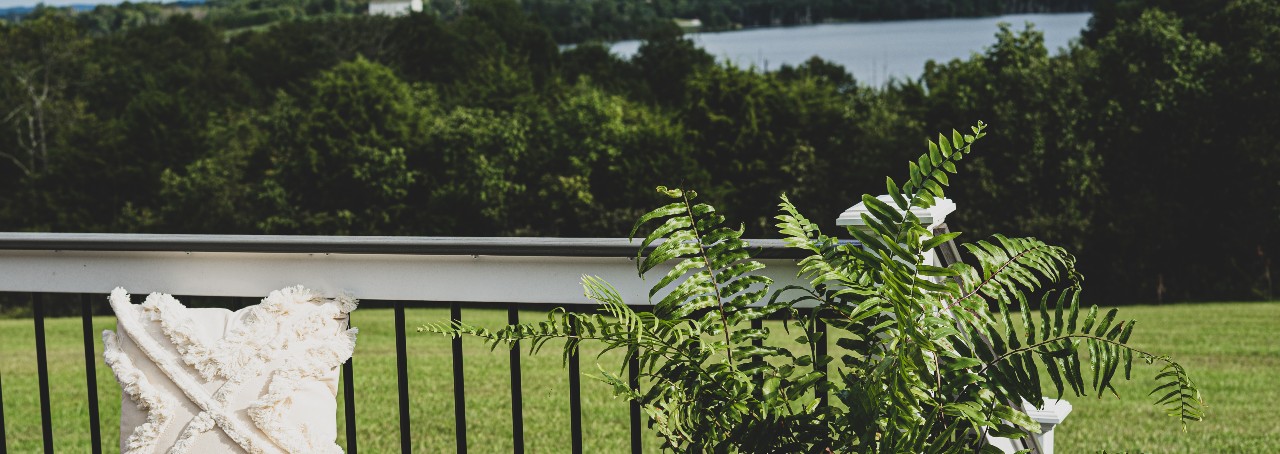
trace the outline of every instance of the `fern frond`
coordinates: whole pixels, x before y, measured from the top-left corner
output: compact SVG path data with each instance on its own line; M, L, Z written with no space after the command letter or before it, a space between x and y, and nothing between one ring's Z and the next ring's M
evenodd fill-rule
M693 203L696 192L660 187L659 192L676 200L641 217L632 232L632 237L646 223L660 221L659 227L647 235L641 243L642 249L654 244L653 250L638 260L638 270L642 275L662 264L673 264L672 268L651 288L650 297L655 300L655 315L670 319L701 319L696 332L713 332L724 336L725 359L732 364L734 357L732 350L734 343L728 333L736 323L759 314L740 314L762 300L773 281L755 273L765 266L749 258L746 242L741 239L743 229L724 226L724 220L710 205Z
M913 195L909 198L904 197L905 204L895 198L900 210L905 211L910 215L908 208L913 207L927 208L933 206L936 198L946 197L942 188L950 183L947 174L958 173L954 163L961 160L972 151L972 144L984 136L986 125L979 121L975 126L971 127L972 135L962 135L956 131L952 131L952 141L940 133L937 140L928 141L928 153L922 156L915 162L909 162L909 179L901 187L903 193Z
M992 331L988 333L996 347L995 357L980 354L985 364L978 369L980 373L990 372L999 391L1030 402L1040 402L1040 384L1037 362L1043 363L1060 399L1069 386L1075 395L1082 396L1089 390L1101 397L1104 390L1116 395L1113 381L1122 367L1125 379L1130 379L1133 360L1135 354L1149 364L1160 362L1164 364L1155 376L1158 384L1150 393L1169 415L1177 417L1182 424L1203 419L1203 401L1198 388L1187 374L1183 366L1166 356L1159 356L1127 345L1136 322L1132 320L1112 324L1118 311L1112 308L1095 324L1098 308L1093 305L1083 323L1078 323L1080 291L1076 286L1057 293L1057 299L1051 298L1053 292L1045 294L1040 305L1040 325L1038 330L1024 304L1021 309L1022 327L1025 334L1025 345L1000 351L1003 339L1013 339L1011 312L1002 304L999 309L1004 329L1003 337ZM1087 367L1081 357L1081 350L1087 350L1089 355ZM1083 379L1087 374L1090 378L1087 387Z
M980 306L987 299L1009 306L1021 301L1021 295L1041 290L1048 284L1056 283L1064 275L1076 285L1079 276L1075 269L1075 258L1061 247L1051 246L1033 238L1009 238L994 234L995 243L984 241L963 245L978 262L978 269L961 262L950 266L961 278L960 293L948 304L948 308Z
M777 226L785 242L789 247L806 250L813 254L799 261L800 277L807 278L813 288L845 288L859 286L856 280L860 273L859 261L850 259L848 252L852 245L840 243L838 239L824 235L816 225L801 214L784 194L778 206L783 213L774 217L779 221Z

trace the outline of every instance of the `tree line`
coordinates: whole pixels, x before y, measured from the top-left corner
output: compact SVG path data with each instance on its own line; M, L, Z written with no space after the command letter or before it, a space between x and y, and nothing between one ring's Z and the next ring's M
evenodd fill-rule
M1271 298L1270 257L1280 250L1280 86L1280 6L1268 1L1126 1L1101 3L1082 39L1061 55L1050 55L1038 30L1017 25L993 30L994 44L968 59L928 63L920 77L873 88L854 79L843 67L818 59L768 72L719 62L668 26L652 31L633 59L622 59L596 44L561 51L548 28L514 1L475 1L453 18L421 13L399 18L356 16L282 22L268 28L234 34L184 15L101 36L55 9L0 29L0 231L41 231L353 235L624 236L635 219L658 201L652 187L662 184L696 189L754 236L770 234L779 194L785 193L811 220L830 220L864 193L884 193L884 177L921 152L925 133L986 121L990 134L951 192L961 208L948 222L975 241L993 232L1039 237L1077 252L1093 298L1108 303Z
M749 27L804 25L836 21L880 21L972 17L1025 13L1084 12L1092 8L1093 0L1049 1L1045 0L714 0L530 0L523 2L527 10L551 30L554 38L561 42L579 42L591 40L616 40L640 37L649 30L673 19L698 19L703 30L715 31ZM451 13L452 0L433 2L441 13Z
M1025 13L1086 12L1092 8L1093 0L734 0L521 0L521 7L548 30L558 43L573 43L641 38L655 28L671 25L675 19L698 20L700 30L717 31L751 27L801 25L837 21L876 21L972 17ZM189 15L224 30L255 29L282 21L344 17L365 14L369 0L182 0L163 4L146 2L96 5L92 10L76 13L76 21L95 36L162 22L172 15ZM424 0L425 11L443 18L454 18L466 14L472 0ZM0 19L19 20L28 15L40 16L47 7L39 6L32 12L24 8L10 10L7 18L0 9Z

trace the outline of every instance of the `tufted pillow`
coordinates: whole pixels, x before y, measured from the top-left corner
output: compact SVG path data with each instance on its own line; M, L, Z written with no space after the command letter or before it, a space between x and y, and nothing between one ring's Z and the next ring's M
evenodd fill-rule
M339 368L353 353L356 329L347 329L347 314L357 306L354 298L325 299L299 285L271 292L261 303L234 312L224 309L187 308L169 294L151 293L142 304L132 304L126 290L116 287L109 300L118 320L117 332L103 331L104 361L113 371L122 388L121 453L216 453L229 452L274 453L342 453L336 441L336 396Z

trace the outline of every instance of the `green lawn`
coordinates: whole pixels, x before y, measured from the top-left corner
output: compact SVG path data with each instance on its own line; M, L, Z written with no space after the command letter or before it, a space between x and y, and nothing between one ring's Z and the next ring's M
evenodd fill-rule
M1188 453L1280 453L1280 411L1274 406L1280 397L1280 303L1225 303L1122 307L1118 316L1139 321L1130 342L1136 347L1156 353L1164 353L1183 363L1204 394L1207 405L1206 421L1189 425L1186 430L1151 404L1152 400L1146 393L1154 386L1155 367L1135 364L1133 381L1114 383L1122 399L1111 395L1070 398L1074 410L1055 433L1055 442L1062 453L1107 451L1113 452Z
M1144 390L1150 388L1151 369L1135 368L1136 381L1116 384L1124 399L1071 398L1075 410L1056 434L1059 452L1130 451L1161 452L1280 452L1280 413L1270 406L1279 400L1280 344L1273 335L1280 331L1280 303L1217 303L1213 304L1127 307L1120 314L1140 321L1132 340L1139 347L1170 354L1184 362L1207 394L1208 421L1191 425L1188 431L1150 405ZM359 446L366 452L395 452L399 446L393 314L390 310L361 309L355 313L354 323L361 331L356 352L356 400ZM447 310L423 309L407 312L413 443L417 452L454 452L455 442L451 355L448 338L412 332L420 323L447 319ZM0 320L0 358L7 440L10 452L37 452L41 441L32 321L28 319ZM57 452L88 452L88 425L80 319L48 319L47 324L55 442ZM511 451L509 376L506 351L493 352L471 339L464 341L469 447L482 453ZM568 452L569 436L567 374L560 364L558 347L553 345L541 356L523 358L523 370L526 449L536 453ZM589 378L582 381L586 452L626 452L629 441L627 405L613 398L607 386ZM98 378L104 446L115 446L118 439L119 390L109 372L99 361ZM486 326L505 324L505 311L466 310L463 319ZM582 370L587 373L595 371L592 352L584 350ZM114 329L112 317L97 317L94 330ZM609 355L601 362L613 368L619 356ZM646 451L656 451L656 443L646 437ZM524 313L524 320L533 320L539 313Z

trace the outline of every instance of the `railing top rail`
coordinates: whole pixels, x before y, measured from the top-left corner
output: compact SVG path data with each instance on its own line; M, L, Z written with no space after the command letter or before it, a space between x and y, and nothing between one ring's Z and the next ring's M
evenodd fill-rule
M297 253L424 255L545 256L574 257L630 257L635 255L639 242L621 238L484 237L340 236L158 234L78 233L46 233L0 232L0 250L132 251ZM787 247L781 239L753 239L748 241L758 252L756 256L762 258L799 258L805 255L804 251Z

